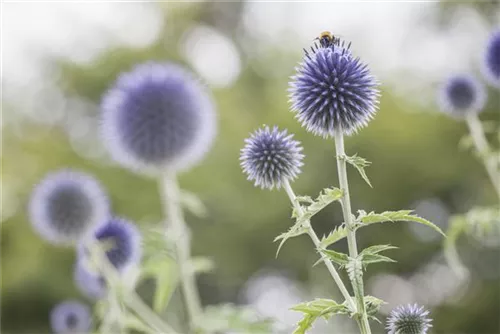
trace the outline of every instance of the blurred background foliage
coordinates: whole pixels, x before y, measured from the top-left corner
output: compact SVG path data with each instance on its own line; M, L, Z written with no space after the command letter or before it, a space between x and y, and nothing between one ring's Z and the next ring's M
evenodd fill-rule
M131 46L124 43L107 45L89 61L75 61L52 50L43 57L42 82L33 89L25 78L18 83L4 72L2 76L5 94L2 99L2 133L1 316L3 333L48 332L48 312L53 305L66 298L81 298L72 281L73 249L55 247L43 242L32 231L26 212L28 198L33 185L47 172L66 167L84 170L96 176L108 190L115 214L135 220L139 225L162 220L156 181L138 176L112 164L100 145L97 130L100 97L120 73L138 62L153 60L179 62L198 72L212 89L218 107L219 133L213 149L203 163L180 177L182 187L199 195L209 210L206 220L188 214L188 221L193 231L193 254L211 257L216 269L198 278L204 304L249 303L265 316L277 310L275 315L290 327L296 319L285 301L299 289L298 303L306 298L334 296L339 294L322 266L311 267L318 257L307 238L295 238L287 243L277 259L273 238L290 227L290 205L283 191L261 191L246 180L239 166L239 152L248 133L264 123L290 129L303 144L306 157L304 171L294 186L298 194L316 195L323 187L337 185L333 141L321 139L305 132L289 112L287 85L302 52L320 30L334 29L325 15L318 19L325 29L307 26L301 34L276 23L271 13L279 12L281 7L273 3L200 2L133 4L147 7L146 13L154 13L157 29L147 45ZM494 205L496 199L483 167L470 151L458 149L458 143L467 131L465 125L435 112L434 90L446 71L433 77L392 64L391 57L383 58L391 50L373 47L369 53L362 48L373 42L358 36L366 29L363 19L353 19L353 51L369 63L382 84L380 111L371 124L346 142L348 155L356 153L374 163L367 171L374 187L370 189L353 169L349 171L354 210L379 211L408 208L446 228L449 215L464 212L477 205ZM388 224L361 230L359 237L360 247L376 244L392 244L401 248L391 255L398 263L372 266L366 275L368 292L390 303L382 311L386 313L398 303L422 303L431 309L435 333L499 333L500 295L499 248L486 248L466 238L459 239L459 249L472 273L465 281L455 277L444 264L440 239L430 231L403 224ZM472 31L453 46L462 45L477 59L487 33L500 19L498 2L472 3L445 2L418 6L428 30L440 36L433 43L442 42L447 31ZM314 219L313 227L322 236L342 221L340 206L332 205ZM264 298L265 292L251 287L257 279L267 276L283 276L290 287ZM480 116L485 120L499 121L500 91L490 89L488 109ZM140 9L132 23L125 20L123 35L137 28L136 24L152 24ZM36 29L39 22L17 21L13 15L6 23L2 38L8 37L10 27L25 24L27 30ZM423 43L418 62L446 55ZM37 11L32 3L21 9L6 4L4 16ZM397 13L407 4L386 4L386 11ZM365 12L367 4L351 4L350 12ZM380 28L390 38L390 30L398 29L397 22ZM469 61L448 71L478 67ZM181 300L176 296L168 312L174 312ZM140 289L147 298L152 287L146 283ZM45 46L33 42L27 49L34 51ZM350 29L339 29L341 34L350 40ZM423 27L414 24L404 31L417 31ZM260 18L249 25L249 13ZM257 300L266 300L271 306L264 308ZM118 11L130 4L114 4ZM332 7L337 18L343 12ZM338 249L346 251L346 244L338 244ZM316 17L306 17L303 21L314 21ZM376 325L376 330L383 333L383 326ZM8 52L9 43L5 43L3 52ZM30 71L21 65L18 71Z

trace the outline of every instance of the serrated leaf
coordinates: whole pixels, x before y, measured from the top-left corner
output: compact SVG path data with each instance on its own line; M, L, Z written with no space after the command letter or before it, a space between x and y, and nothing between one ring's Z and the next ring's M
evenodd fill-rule
M365 268L369 264L384 262L396 262L396 261L388 257L378 254L364 254L361 259L362 263Z
M309 196L297 196L296 199L299 203L312 203L315 201Z
M378 263L383 262L397 262L392 259L388 257L379 254L380 252L392 249L396 249L396 247L389 245L377 245L366 248L359 255L363 264L364 268L366 268L368 264Z
M282 247L287 240L294 237L307 233L307 228L303 226L302 222L297 222L299 223L294 224L288 231L277 236L274 240L274 242L281 240L277 250L276 257L277 257Z
M431 222L423 218L413 214L411 214L412 210L402 210L398 211L389 211L378 213L371 212L367 214L367 213L363 211L359 211L359 214L356 220L358 223L357 228L376 223L390 222L403 221L407 221L416 222L427 226L432 228L439 233L446 237L443 231L437 226Z
M302 215L297 215L297 220L303 222L308 221L315 215L322 210L327 206L333 202L341 199L343 195L343 191L341 189L333 187L334 188L326 188L321 191L318 197L307 206L304 206Z
M333 262L337 263L341 266L346 266L349 261L349 256L346 254L339 252L331 250L323 249L319 249L319 253L320 252L326 256Z
M365 306L367 314L370 316L377 314L381 306L386 303L382 300L373 296L367 295L368 296L364 296Z
M340 304L334 301L329 299L315 299L314 301L298 304L291 308L292 310L304 313L304 317L301 319L297 325L297 327L293 333L296 334L305 334L308 329L312 328L313 323L319 318L322 317L326 319L330 318L333 314L349 314L349 310L345 304Z
M337 226L329 235L324 237L321 241L320 245L322 248L326 248L331 245L342 239L346 237L348 233L348 228L344 225L340 225L342 226Z
M373 188L365 171L364 168L370 166L371 162L355 154L356 155L350 156L345 155L344 157L343 157L347 163L351 164L354 168L355 167L365 182L372 188Z

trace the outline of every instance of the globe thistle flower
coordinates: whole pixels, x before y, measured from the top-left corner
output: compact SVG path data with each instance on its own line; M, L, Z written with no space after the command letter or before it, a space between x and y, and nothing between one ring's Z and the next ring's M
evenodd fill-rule
M302 149L300 142L293 140L293 134L288 134L286 130L280 132L276 126L271 130L267 125L266 127L257 130L249 138L245 140L246 145L241 151L240 159L242 168L244 172L248 176L248 180L254 181L255 185L264 188L272 189L275 187L280 188L284 181L291 181L295 179L300 172L300 168L303 164L302 162L304 155L301 153Z
M439 100L442 111L446 112L455 117L459 118L463 118L469 114L478 113L483 110L486 100L486 93L483 85L474 77L470 75L456 75L449 78L442 86L440 92Z
M492 33L489 39L486 47L486 51L484 55L482 70L484 76L489 83L494 86L500 88L500 29L498 29Z
M432 320L428 318L429 312L420 307L416 304L412 305L403 306L399 306L391 312L387 322L387 326L388 334L426 334L430 327L433 327L430 323Z
M139 232L135 225L125 219L117 218L112 218L94 232L95 239L100 243L110 263L119 271L124 271L132 266L137 265L140 261L142 253L141 246L141 237ZM79 258L83 260L88 254L83 243L81 244Z
M47 175L33 190L29 206L30 221L38 234L45 239L56 244L65 244L74 242L83 237L93 229L108 218L108 202L106 194L98 182L93 177L80 172L65 170Z
M82 260L79 260L75 266L74 273L74 280L76 285L80 292L92 300L97 300L106 297L107 287L106 281L104 277L98 273L95 273L86 267Z
M332 138L337 130L345 134L351 134L363 127L372 119L378 107L378 83L367 67L360 59L353 56L350 50L350 44L346 46L344 42L338 42L319 47L315 44L309 52L305 50L305 55L290 83L289 95L293 110L302 126L314 134Z
M66 301L55 306L52 310L50 316L50 320L52 329L55 334L86 333L89 332L91 325L91 314L89 308L85 305L76 301Z
M102 102L102 115L101 130L104 143L113 158L125 167L151 174L158 173L165 169L183 170L191 166L202 158L211 146L215 135L215 112L211 97L208 91L191 73L179 66L167 63L146 63L137 66L127 73L121 75L111 89L105 95Z

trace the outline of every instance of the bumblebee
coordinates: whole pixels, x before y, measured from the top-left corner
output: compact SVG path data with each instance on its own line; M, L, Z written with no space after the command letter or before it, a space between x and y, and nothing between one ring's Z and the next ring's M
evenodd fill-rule
M316 37L315 40L319 40L320 45L323 47L328 47L338 42L338 38L328 31L324 31L318 36L320 37Z

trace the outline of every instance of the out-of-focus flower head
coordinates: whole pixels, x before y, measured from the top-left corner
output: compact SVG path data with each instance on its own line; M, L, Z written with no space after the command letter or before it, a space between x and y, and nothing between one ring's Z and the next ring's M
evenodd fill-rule
M441 110L457 118L463 118L470 114L481 112L486 102L486 94L484 86L474 77L471 75L455 75L448 78L448 79L442 86L439 93L439 102Z
M67 244L75 242L84 237L101 223L107 219L109 214L109 206L107 196L97 180L89 175L76 171L64 170L49 174L35 187L32 193L29 208L31 223L40 236L47 240L56 244Z
M186 169L200 160L211 147L216 131L216 117L213 102L208 90L190 73L178 65L167 63L145 63L135 67L129 72L122 74L111 89L105 95L102 102L102 119L101 132L104 143L111 155L117 162L130 169L150 174L155 174L167 169L178 171Z
M52 310L50 316L50 320L52 329L55 334L81 334L90 332L91 322L92 324L90 309L85 305L76 301L65 301L55 306Z

